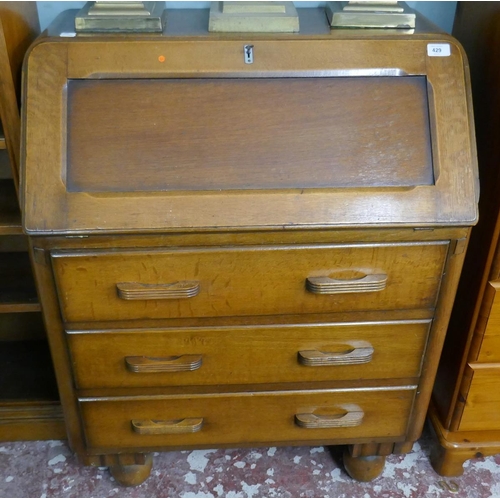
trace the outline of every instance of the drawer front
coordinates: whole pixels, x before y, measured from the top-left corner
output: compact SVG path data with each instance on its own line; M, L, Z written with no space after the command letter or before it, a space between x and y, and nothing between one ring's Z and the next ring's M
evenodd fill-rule
M143 398L116 400L80 400L87 445L93 449L124 449L206 445L223 446L257 443L302 442L321 440L343 441L359 438L399 438L405 435L415 391L413 387L387 390L359 390L355 391L335 390L292 392L243 393Z
M87 389L94 388L172 386L261 383L418 377L420 370L423 353L431 320L412 322L276 326L271 327L259 326L232 328L206 328L151 332L76 334L68 335L77 387Z
M62 312L67 322L156 318L201 317L320 313L345 311L432 308L435 304L448 246L446 242L400 244L280 247L250 247L108 252L77 254L54 253L53 264Z
M481 346L478 355L477 361L481 363L496 363L500 362L500 282L496 281L494 282L489 282L486 289L481 310L482 321L478 321L478 325L485 325L484 331L475 332L476 335L482 335Z
M464 393L465 405L458 431L492 430L500 430L500 392L498 389L500 382L500 364L494 365L490 365L470 364L467 369L468 375L471 379L470 386L466 395Z

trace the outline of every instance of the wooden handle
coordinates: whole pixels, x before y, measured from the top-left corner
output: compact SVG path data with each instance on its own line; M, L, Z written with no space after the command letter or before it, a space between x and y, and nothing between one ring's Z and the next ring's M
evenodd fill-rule
M180 299L194 297L199 293L200 285L198 281L180 281L172 283L151 285L133 282L116 284L118 297L125 300L152 300L175 299Z
M298 357L299 363L305 366L337 366L363 364L371 361L374 353L374 349L371 345L367 343L367 346L359 347L353 347L350 349L343 352L324 352L317 350L304 350L298 352Z
M385 289L387 282L387 274L373 274L355 279L334 279L326 276L316 277L310 277L306 279L306 289L310 292L316 294L330 294L353 293L373 292Z
M199 432L203 425L203 418L184 418L186 419L172 420L132 420L131 422L134 433L135 432L142 435L165 434L182 434Z
M359 411L350 411L337 415L316 415L312 413L296 414L295 417L295 422L297 426L310 429L323 428L332 428L353 427L361 424L365 413L360 409Z
M183 355L179 356L173 356L161 358L157 358L142 356L131 356L125 357L126 368L130 371L136 373L154 373L169 372L192 371L199 369L202 364L202 355Z

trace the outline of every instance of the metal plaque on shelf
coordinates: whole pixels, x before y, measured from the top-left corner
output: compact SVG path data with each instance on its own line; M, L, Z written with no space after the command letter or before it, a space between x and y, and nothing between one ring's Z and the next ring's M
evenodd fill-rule
M150 32L162 32L165 19L165 2L148 1L144 2L140 1L97 1L93 2L88 2L78 13L75 19L75 32L86 33L127 32L133 33Z
M373 1L327 2L326 11L330 24L332 28L387 28L410 29L415 28L415 13L403 2L399 2L377 0Z
M292 2L272 1L220 1L222 2L211 2L209 25L209 31L216 32L299 32L299 21L297 12Z

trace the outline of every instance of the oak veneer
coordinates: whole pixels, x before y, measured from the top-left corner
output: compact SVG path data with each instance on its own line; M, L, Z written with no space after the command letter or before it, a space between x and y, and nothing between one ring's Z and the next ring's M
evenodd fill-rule
M364 310L433 308L435 304L448 247L447 241L400 245L361 245L272 247L258 246L223 248L186 248L169 251L158 250L140 251L52 253L53 266L64 318L67 322L154 318L240 316L262 314L321 313ZM335 294L335 300L328 294L316 293L306 289L306 280L315 277L337 278L353 290ZM179 301L160 298L158 288L177 282L188 282L198 287L195 294ZM362 278L381 275L388 277L382 289L375 292L365 292ZM122 292L126 284L138 288L136 295L127 295Z
M265 443L272 433L274 441L289 444L305 442L343 443L347 440L371 437L389 441L404 434L415 393L415 386L347 391L342 389L332 390L285 391L234 393L222 394L218 393L184 396L92 398L80 398L80 404L89 451L98 453L104 450L113 452L151 450L167 447L184 447L189 448L217 446L234 447L247 438L245 434L251 429L254 442ZM195 417L204 420L198 429L189 428L179 433L167 428L160 434L148 434L137 432L133 423L137 420L172 421ZM331 416L338 420L350 412L360 412L363 416L352 426L345 422L334 428L327 421L315 428L307 428L296 423L297 415L316 415L325 418Z
M140 387L224 384L230 379L233 384L294 382L362 379L405 378L419 377L421 360L430 325L430 319L412 322L350 323L279 326L267 327L261 326L176 329L153 331L104 331L90 335L82 333L72 333L67 337L71 348L77 387L84 389L108 387ZM189 370L168 372L162 370L160 359L181 356L193 356L200 351L200 364ZM337 355L320 366L308 366L303 358L314 350ZM148 359L142 361L149 369L131 369L132 361L123 361L134 357L135 352ZM365 359L353 356L355 348L369 350ZM309 354L310 359L318 355ZM159 366L155 369L155 359ZM361 372L360 366L366 364Z
M369 77L319 80L310 78L226 79L168 80L128 80L97 82L93 80L70 80L68 84L68 132L67 191L88 192L116 191L123 192L148 191L202 191L240 189L265 189L382 186L412 186L434 183L429 136L428 104L425 78ZM138 129L151 127L147 137L137 134ZM407 163L407 170L400 169L401 162ZM268 131L264 139L261 133L263 127Z
M348 471L362 480L380 473L386 454L408 452L421 432L471 227L476 222L478 187L467 66L460 46L449 36L423 32L330 31L323 9L301 9L301 34L210 34L199 29L203 11L171 12L164 35L59 37L70 14L33 46L25 64L25 108L23 120L23 188L24 224L30 243L71 446L86 465L110 466L123 483L134 484L149 474L151 451L221 446L348 444ZM428 42L449 43L450 56L436 59L427 55ZM254 64L244 64L243 44L254 44Z

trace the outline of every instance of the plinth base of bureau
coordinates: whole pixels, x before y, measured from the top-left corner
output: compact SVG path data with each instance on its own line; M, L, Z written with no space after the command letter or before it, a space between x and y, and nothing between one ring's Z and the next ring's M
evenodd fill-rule
M429 411L429 418L431 430L434 436L431 453L431 463L435 471L442 476L451 477L461 476L464 472L463 465L469 459L481 458L485 456L491 456L500 453L500 431L447 431L442 425L435 410L432 406Z
M363 482L368 482L374 480L383 472L387 455L394 453L406 453L411 451L413 443L371 443L363 445L352 445L344 447L343 458L345 470L353 479ZM88 466L109 467L109 472L120 485L127 486L136 486L147 480L151 472L153 464L153 457L151 453L132 453L130 454L100 455L81 457L84 464Z

